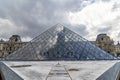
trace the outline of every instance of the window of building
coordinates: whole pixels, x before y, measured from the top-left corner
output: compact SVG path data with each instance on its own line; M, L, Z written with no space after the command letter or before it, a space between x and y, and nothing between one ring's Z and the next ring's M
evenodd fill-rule
M104 38L101 38L101 40L104 40Z
M9 46L10 52L12 50L11 46L10 48Z
M11 54L11 52L8 53Z
M5 80L3 74L1 70L0 71L0 80Z

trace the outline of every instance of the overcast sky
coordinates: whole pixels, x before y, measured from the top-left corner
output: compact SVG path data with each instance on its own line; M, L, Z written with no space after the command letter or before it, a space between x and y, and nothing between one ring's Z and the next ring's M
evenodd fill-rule
M59 23L73 30L78 33L85 38L89 40L95 40L96 36L101 33L106 33L115 41L116 41L120 40L120 0L0 0L0 38L6 39L10 37L11 35L16 34L20 35L21 36L23 40L29 40L40 34L42 32L58 23Z

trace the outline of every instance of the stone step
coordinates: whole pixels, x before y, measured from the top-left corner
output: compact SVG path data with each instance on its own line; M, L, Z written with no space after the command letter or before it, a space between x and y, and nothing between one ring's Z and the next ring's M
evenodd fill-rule
M55 64L57 65L53 66L48 75L46 79L47 80L72 80L69 74L65 68L66 67L60 64Z

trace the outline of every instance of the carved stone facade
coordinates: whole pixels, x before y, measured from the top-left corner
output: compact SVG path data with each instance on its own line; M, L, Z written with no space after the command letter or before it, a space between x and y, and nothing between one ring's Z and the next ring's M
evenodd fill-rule
M22 42L20 36L18 35L12 35L9 39L8 41L5 41L1 39L0 42L0 58L6 57L7 56L20 48L26 44L28 43L26 42Z
M119 41L115 47L116 54L119 58L120 56L120 44Z
M99 47L109 53L115 56L118 56L118 53L120 53L120 44L116 45L115 45L113 40L111 39L110 38L107 34L100 34L98 35L97 36L96 41L93 41L93 43L94 43Z

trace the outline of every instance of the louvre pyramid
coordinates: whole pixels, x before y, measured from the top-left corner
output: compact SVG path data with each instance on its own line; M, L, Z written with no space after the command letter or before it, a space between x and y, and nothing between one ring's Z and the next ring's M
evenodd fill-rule
M6 56L6 60L109 60L118 59L116 58L102 50L87 40L83 38L79 35L65 27L59 24L56 25L46 31L42 33L38 36L36 37L32 40L26 45L12 54L7 57Z

